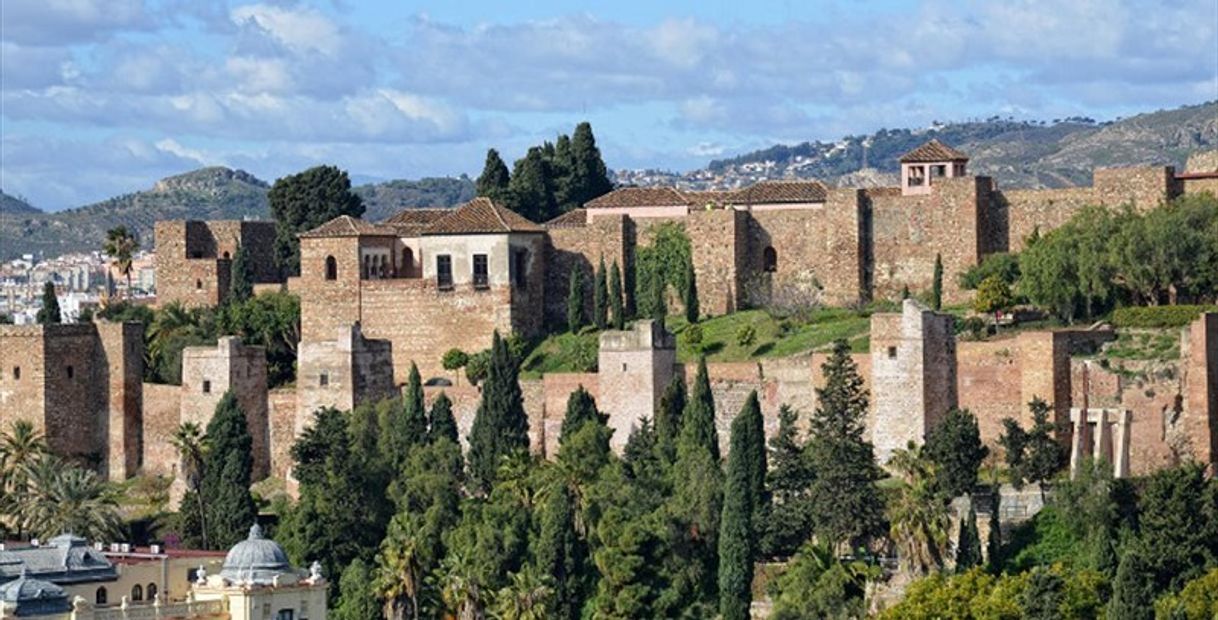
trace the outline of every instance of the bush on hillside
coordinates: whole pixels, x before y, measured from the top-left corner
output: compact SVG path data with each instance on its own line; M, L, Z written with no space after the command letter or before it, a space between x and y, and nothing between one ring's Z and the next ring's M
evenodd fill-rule
M1159 328L1182 327L1192 322L1201 314L1207 312L1218 312L1218 306L1208 305L1177 305L1173 306L1128 307L1115 310L1112 317L1112 324L1119 328Z

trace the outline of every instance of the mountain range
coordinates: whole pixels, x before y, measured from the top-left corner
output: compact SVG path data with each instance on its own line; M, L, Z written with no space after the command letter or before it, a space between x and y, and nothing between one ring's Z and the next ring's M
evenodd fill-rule
M617 170L613 176L619 185L675 186L696 189L736 188L764 178L815 178L843 186L895 185L899 156L933 137L969 154L972 173L993 176L1002 187L1065 187L1089 184L1095 167L1168 163L1182 169L1189 152L1218 148L1218 101L1102 122L1080 117L1037 122L999 118L935 124L923 129L884 129L868 135L849 136L837 141L779 145L731 158L712 161L703 169L680 173L655 170ZM242 170L209 167L159 180L152 188L65 211L46 214L15 196L0 194L0 260L39 251L45 256L98 249L107 229L123 224L134 230L146 248L151 246L153 222L165 219L215 219L268 218L267 183ZM452 206L474 197L474 182L463 176L456 178L430 178L369 183L353 188L365 201L367 219L380 220L403 208Z

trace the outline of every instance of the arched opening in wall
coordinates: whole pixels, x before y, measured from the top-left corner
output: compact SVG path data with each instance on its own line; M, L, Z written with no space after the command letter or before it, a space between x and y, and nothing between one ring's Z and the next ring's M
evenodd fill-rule
M141 585L137 584L132 587L131 594L131 600L136 602L143 601L143 589Z
M776 251L772 246L767 246L763 252L763 271L769 273L776 272L778 259Z
M371 255L365 255L363 259L362 269L363 275L363 279L369 279L371 272Z
M226 251L222 253L222 257L225 261L230 259L230 253Z
M201 290L202 288L202 284L201 280L197 279L195 285L197 290Z
M337 266L336 259L332 256L327 256L325 263L325 280L336 280L337 276Z
M66 368L66 375L68 379L73 379L74 377L74 366L70 365L69 364Z
M158 589L155 583L149 583L146 588L145 591L147 598L154 601L156 598L158 593Z
M99 605L103 605L108 603L108 593L106 587L99 587L95 593L95 604Z
M413 272L414 259L412 249L408 247L402 249L400 273L402 277L410 277Z

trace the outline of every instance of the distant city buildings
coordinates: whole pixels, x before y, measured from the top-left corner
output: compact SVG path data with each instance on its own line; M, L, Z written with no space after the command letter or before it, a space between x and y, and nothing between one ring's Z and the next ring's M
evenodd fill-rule
M0 314L5 315L15 324L32 324L42 304L43 291L46 283L51 282L55 287L61 310L62 320L66 323L76 322L87 308L97 308L106 297L130 298L137 300L152 297L155 293L155 271L153 251L139 252L134 258L131 277L131 291L127 291L127 279L112 266L109 258L98 251L87 253L74 253L48 259L29 254L0 264Z

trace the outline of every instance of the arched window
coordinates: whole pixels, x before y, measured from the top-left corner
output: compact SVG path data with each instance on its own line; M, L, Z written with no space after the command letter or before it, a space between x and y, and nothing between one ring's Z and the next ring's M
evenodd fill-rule
M105 587L100 587L96 590L95 597L95 604L99 605L103 605L108 603L108 593Z
M226 251L224 252L223 253L222 258L225 260L230 260L230 253Z
M371 272L371 255L365 255L363 261L363 279L369 279Z
M403 277L409 277L413 270L413 253L411 248L405 247L402 251L402 257L401 259L402 263L400 271Z
M143 588L138 583L132 587L131 594L131 600L138 602L143 600Z
M325 263L325 280L336 280L337 276L337 266L336 259L332 256L327 256Z
M196 287L197 291L202 289L202 284L201 280L197 279L195 285L196 283Z
M773 247L767 246L763 252L763 270L766 272L776 272L777 268L777 254Z
M158 589L156 583L148 583L145 589L145 592L148 600L155 601L158 593Z

